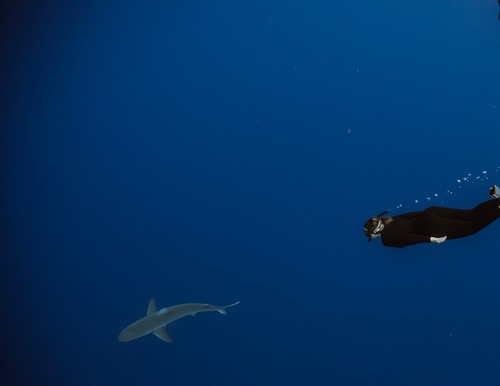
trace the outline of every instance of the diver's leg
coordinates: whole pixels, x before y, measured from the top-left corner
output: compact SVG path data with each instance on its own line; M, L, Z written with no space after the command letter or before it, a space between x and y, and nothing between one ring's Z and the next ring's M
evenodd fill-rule
M473 212L475 210L469 210L450 208L433 206L424 210L424 215L433 215L445 219L465 221L471 221L477 218L478 214Z
M430 207L425 210L419 222L419 226L428 234L440 234L447 235L449 239L464 237L474 234L487 226L500 217L500 199L494 199L483 203L470 210L466 210L438 207Z
M478 218L484 213L496 212L500 205L500 199L493 199L484 202L478 205L474 208L470 210L459 209L434 206L425 209L424 214L432 214L439 217L444 218L456 220L467 221L474 221Z
M474 229L474 233L482 229L487 226L500 217L500 198L484 202L473 209L473 211L476 215L472 226Z
M496 199L489 200L482 203L478 205L474 208L471 210L473 211L478 215L481 213L491 211L500 207L500 198L494 198Z

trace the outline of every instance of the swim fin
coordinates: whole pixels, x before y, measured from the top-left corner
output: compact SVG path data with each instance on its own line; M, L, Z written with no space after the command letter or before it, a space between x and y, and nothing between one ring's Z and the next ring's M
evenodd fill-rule
M489 194L492 199L495 199L500 198L500 189L497 185L493 185L490 189Z

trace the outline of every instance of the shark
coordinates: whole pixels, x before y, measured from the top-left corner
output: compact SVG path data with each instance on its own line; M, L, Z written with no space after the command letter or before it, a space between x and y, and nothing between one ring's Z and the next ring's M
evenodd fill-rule
M146 316L137 320L122 330L118 337L119 342L127 342L141 337L151 333L166 342L171 342L173 341L167 332L165 326L170 323L183 317L190 315L195 316L198 312L216 311L224 315L228 315L226 309L238 305L240 301L224 306L219 306L201 303L189 303L176 305L158 310L156 305L156 301L153 297L149 303Z

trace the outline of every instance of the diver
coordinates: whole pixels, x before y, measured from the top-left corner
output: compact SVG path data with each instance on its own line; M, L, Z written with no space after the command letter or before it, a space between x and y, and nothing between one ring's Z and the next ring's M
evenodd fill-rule
M382 213L366 221L364 227L365 234L370 242L372 238L380 237L383 245L400 248L421 243L442 243L447 240L466 237L476 233L484 228L500 217L500 188L495 185L490 188L490 195L492 199L482 203L470 210L456 209L433 206L421 211L412 212L390 217L383 217L388 211Z

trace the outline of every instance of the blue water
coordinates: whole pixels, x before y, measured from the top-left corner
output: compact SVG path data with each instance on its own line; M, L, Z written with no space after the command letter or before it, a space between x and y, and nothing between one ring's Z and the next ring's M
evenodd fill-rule
M382 0L378 1L169 1L125 2L12 2L0 12L2 34L0 146L2 189L1 273L3 385L500 385L500 263L498 222L474 236L437 245L424 244L401 249L383 247L378 239L369 244L363 236L363 221L388 208L395 214L436 205L469 208L488 198L488 186L500 182L500 27L497 1L446 0L438 2ZM225 316L211 312L181 319L166 327L175 342L168 344L150 335L128 343L118 343L117 336L126 325L145 315L148 302L154 296L159 307L195 301L222 305L242 301Z

